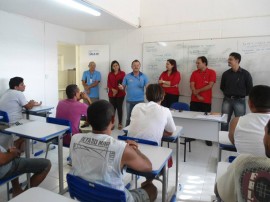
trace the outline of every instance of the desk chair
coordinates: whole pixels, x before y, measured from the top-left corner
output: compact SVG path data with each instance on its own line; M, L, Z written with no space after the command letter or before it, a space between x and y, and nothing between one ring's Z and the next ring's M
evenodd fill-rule
M9 177L2 179L0 179L0 186L4 185L5 183L7 187L7 199L9 202L10 198L10 193L9 182L16 178L17 178L21 175L15 175L17 174L13 175Z
M71 175L72 174L67 174L67 180L69 192L72 199L77 199L78 201L85 202L108 202L106 201L115 202L126 202L126 198L125 193L126 192L112 188L106 186L91 182L85 180L77 176Z
M190 111L189 105L186 103L180 102L177 102L173 103L170 107L171 109L180 110L186 111ZM184 162L186 162L186 146L188 142L189 144L189 152L191 152L191 139L189 138L182 137L184 138L184 142L179 143L184 145ZM169 146L169 141L168 143L168 148Z
M231 151L236 152L237 151L235 146L230 142L228 135L228 131L219 131L219 149L218 160L221 161L222 150Z
M47 123L51 123L61 125L68 126L71 128L64 134L72 136L72 133L71 124L69 120L61 119L57 118L47 117L46 120ZM47 158L48 150L49 150L49 146L52 144L57 144L58 142L58 137L56 138L51 141L47 143L45 158ZM68 147L69 149L69 144L63 144L64 147ZM69 160L69 157L68 158Z
M0 110L0 116L4 117L0 119L0 123L4 125L9 125L9 118L7 112L3 111Z

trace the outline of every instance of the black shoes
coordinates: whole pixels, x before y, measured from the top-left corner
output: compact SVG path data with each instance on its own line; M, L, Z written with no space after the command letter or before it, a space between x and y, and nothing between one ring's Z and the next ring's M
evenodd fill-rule
M210 141L205 141L206 145L208 146L212 146L212 142Z

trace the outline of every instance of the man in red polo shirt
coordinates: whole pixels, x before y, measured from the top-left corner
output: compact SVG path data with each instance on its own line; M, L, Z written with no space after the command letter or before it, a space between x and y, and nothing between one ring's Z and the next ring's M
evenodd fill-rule
M193 71L193 72L190 79L190 87L192 91L190 107L191 112L192 111L207 112L211 112L212 92L212 88L214 84L216 81L216 73L214 70L210 69L207 67L208 63L207 59L205 56L201 56L197 58L196 62L197 70ZM212 145L212 141L206 141L206 145L210 146Z

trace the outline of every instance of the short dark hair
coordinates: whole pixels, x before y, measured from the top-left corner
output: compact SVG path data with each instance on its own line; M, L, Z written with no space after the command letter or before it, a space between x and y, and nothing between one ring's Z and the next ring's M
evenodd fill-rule
M196 59L200 59L202 62L203 63L207 64L205 65L207 66L208 65L208 61L206 57L204 56L200 56Z
M168 59L167 62L169 62L172 66L173 64L172 73L173 73L177 71L177 64L175 60L173 59Z
M239 61L240 64L241 60L241 55L239 53L233 52L232 53L231 52L229 56L231 56L235 58L235 59Z
M119 68L119 71L121 71L120 65L118 61L115 60L111 62L111 72L114 72L113 66L115 63L118 64Z
M158 84L149 84L147 88L146 89L146 97L149 102L151 101L156 102L162 101L164 98L165 93L162 87Z
M140 61L136 59L137 60L134 60L131 64L132 67L133 63L138 62L140 63Z
M71 84L67 86L66 89L66 94L68 98L69 99L75 98L74 97L76 94L78 90L78 86L75 84Z
M87 114L88 121L91 126L92 126L93 130L100 131L102 131L106 130L111 120L114 115L114 109L113 107L108 101L104 100L100 100L93 103L88 107Z
M255 85L251 90L249 94L249 99L254 105L257 110L263 112L270 111L270 87L266 85Z
M20 85L24 80L23 78L19 77L14 77L10 79L9 84L10 89L15 89L15 87Z

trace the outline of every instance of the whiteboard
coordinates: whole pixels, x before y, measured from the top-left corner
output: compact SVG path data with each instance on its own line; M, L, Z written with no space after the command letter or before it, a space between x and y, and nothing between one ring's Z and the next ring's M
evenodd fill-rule
M196 68L196 64L195 63L198 56L205 56L208 60L208 67L215 70L217 74L217 81L213 88L213 97L218 98L222 98L223 94L220 89L220 84L222 73L230 68L228 65L227 60L231 52L236 52L240 53L242 57L240 66L250 72L252 76L254 85L262 84L266 85L270 85L270 81L269 77L270 73L270 36L265 37L232 38L224 39L216 39L200 40L184 41L162 42L143 43L143 72L149 77L150 83L157 83L159 77L162 72L166 70L166 63L167 59L175 59L177 63L177 68L181 75L180 90L180 95L189 96L192 94L189 85L189 81L191 74Z

